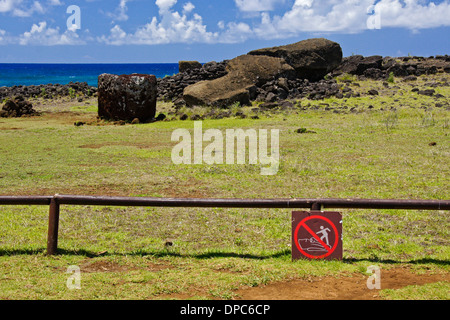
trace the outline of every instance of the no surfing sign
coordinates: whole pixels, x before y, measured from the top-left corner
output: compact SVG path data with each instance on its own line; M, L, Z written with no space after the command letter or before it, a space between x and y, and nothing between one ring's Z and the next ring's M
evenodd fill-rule
M314 259L337 260L342 260L342 254L343 250L342 243L342 215L338 212L325 212L319 211L305 212L292 212L292 259Z

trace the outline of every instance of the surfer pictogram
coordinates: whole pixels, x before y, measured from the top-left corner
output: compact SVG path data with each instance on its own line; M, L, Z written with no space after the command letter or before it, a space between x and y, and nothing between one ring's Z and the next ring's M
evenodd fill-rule
M295 219L293 221L293 245L298 249L292 252L297 257L303 256L312 259L320 259L329 257L328 259L336 258L341 260L342 252L342 244L341 240L342 223L341 216L336 214L328 214L325 218L325 214L317 214L313 215L303 212L294 212Z
M310 252L318 252L322 251L324 252L328 252L327 248L322 244L314 237L310 237L312 238L301 239L297 240L302 250ZM327 245L328 248L330 248L328 234L332 231L328 228L323 227L325 226L321 226L319 231L316 232L317 235L321 235L320 240ZM301 240L302 242L303 240L303 246L302 244Z

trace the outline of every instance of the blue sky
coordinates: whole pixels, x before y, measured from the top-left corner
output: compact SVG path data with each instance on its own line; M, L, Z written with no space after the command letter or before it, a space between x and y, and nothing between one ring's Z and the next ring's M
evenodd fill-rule
M217 0L9 0L0 0L0 63L28 62L63 63L149 63L176 62L180 60L217 61L233 58L254 49L291 43L309 38L324 37L341 44L345 57L352 54L393 56L450 54L450 0L436 1L412 0ZM67 10L71 6L76 6L79 10Z

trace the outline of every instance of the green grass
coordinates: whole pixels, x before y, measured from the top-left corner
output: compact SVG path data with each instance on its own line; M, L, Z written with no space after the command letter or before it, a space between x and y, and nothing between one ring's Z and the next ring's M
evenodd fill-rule
M95 106L73 106L64 117L49 113L34 118L0 119L0 195L31 195L76 194L173 197L258 198L308 198L327 197L344 198L449 199L449 110L422 106L433 106L433 98L415 95L396 79L400 87L394 95L384 94L378 97L363 96L346 100L302 101L300 106L317 105L319 110L299 108L283 112L271 111L260 114L259 119L229 118L203 121L203 130L214 128L224 131L228 128L280 129L280 169L275 176L261 176L259 165L174 165L170 157L172 148L171 133L178 128L193 130L193 121L169 121L135 125L72 125L77 116L95 119ZM60 254L51 258L45 255L48 211L47 206L0 206L0 299L163 299L180 297L198 299L232 299L239 288L310 276L329 276L365 272L368 265L378 264L387 267L405 266L420 272L428 270L449 273L449 217L446 211L388 210L342 210L344 219L344 262L291 261L290 248L291 225L290 210L272 209L243 209L157 208L62 206L59 243ZM448 282L383 291L381 297L385 299L448 299ZM73 264L81 267L82 290L67 290L67 268ZM361 92L377 84L359 81ZM448 97L448 87L440 87L435 90ZM326 103L334 109L325 112L322 104Z
M448 300L449 290L450 292L450 284L447 282L436 282L438 283L427 284L420 286L408 286L404 288L394 290L390 289L382 291L382 295L385 299L396 300L403 300L407 299L420 300Z
M89 113L90 112L96 112L98 111L98 107L95 105L82 105L80 106L74 106L70 108L70 111L75 112Z

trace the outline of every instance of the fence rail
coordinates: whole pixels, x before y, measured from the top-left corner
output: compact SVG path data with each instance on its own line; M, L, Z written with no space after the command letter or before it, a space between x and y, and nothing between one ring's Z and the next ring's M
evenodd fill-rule
M89 196L71 195L61 195L57 194L53 196L0 196L0 205L49 205L49 210L47 248L47 255L53 255L57 253L58 233L59 225L60 205L81 205L104 206L134 206L157 207L205 207L238 208L259 208L306 209L314 210L333 209L344 209L348 208L357 209L396 209L419 210L450 210L450 200L412 200L386 199L334 199L330 198L308 199L231 199L209 198L205 199L201 198L164 198L130 197Z

